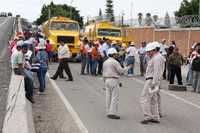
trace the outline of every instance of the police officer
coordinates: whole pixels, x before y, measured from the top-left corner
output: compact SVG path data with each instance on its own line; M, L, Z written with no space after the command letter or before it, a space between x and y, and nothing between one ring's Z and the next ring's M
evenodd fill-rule
M122 68L119 62L116 60L118 56L118 52L113 48L109 48L107 54L108 54L108 58L103 64L103 77L105 82L106 92L106 105L107 117L111 119L120 119L120 115L119 117L118 112L119 94L119 80L120 74L122 74L128 71L128 69L132 66L125 67L127 68Z
M163 61L157 59L161 58L160 57L160 55L158 55L157 49L156 42L152 42L147 45L146 50L147 54L150 58L149 62L148 63L145 77L146 79L143 91L142 92L140 101L141 103L142 110L144 114L144 120L140 122L143 124L147 124L150 122L156 123L160 123L160 117L158 109L158 94L161 78L162 80L162 74L164 66L164 65Z

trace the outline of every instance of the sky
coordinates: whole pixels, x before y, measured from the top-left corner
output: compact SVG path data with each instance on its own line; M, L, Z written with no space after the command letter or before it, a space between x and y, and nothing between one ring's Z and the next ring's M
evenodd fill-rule
M157 15L160 17L164 17L167 11L172 17L174 12L174 11L178 10L182 1L183 0L113 0L114 2L114 11L116 16L121 16L124 11L125 20L126 19L132 18L130 17L133 16L133 18L137 18L137 14L140 12L144 14L148 13L149 12L153 15ZM0 12L12 12L13 14L14 15L19 14L24 18L28 19L29 21L33 21L37 19L40 15L41 9L44 3L45 4L49 4L51 0L1 0ZM53 2L57 4L70 4L80 10L80 14L86 19L88 15L90 17L97 16L100 8L101 8L104 13L105 9L106 0L53 0Z

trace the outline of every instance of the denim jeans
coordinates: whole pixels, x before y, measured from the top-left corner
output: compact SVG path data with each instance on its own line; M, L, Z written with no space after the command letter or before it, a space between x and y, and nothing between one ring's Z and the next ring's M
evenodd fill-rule
M193 81L192 86L195 92L197 90L199 93L200 91L200 72L194 71L193 72Z
M92 73L92 56L89 54L87 58L87 73L90 74Z
M134 73L134 66L135 60L134 56L130 56L128 57L127 58L127 66L130 65L134 65L132 67L128 69L128 75L133 75Z
M92 75L96 75L97 74L96 72L97 66L97 62L98 64L97 60L92 60Z
M40 92L44 92L46 87L46 77L45 79L46 75L47 69L48 68L42 67L39 68L38 77L40 86L40 90L39 88Z
M188 67L188 74L187 72L186 82L192 84L193 78L193 73L191 68L192 64L189 64Z
M28 70L24 70L24 75L25 73L24 77L25 75L24 79L25 83L25 87L26 95L32 97L34 94L34 80L32 72Z

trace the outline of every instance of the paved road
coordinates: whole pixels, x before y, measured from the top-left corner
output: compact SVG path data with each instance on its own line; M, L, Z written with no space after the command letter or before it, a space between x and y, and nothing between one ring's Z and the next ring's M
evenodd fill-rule
M162 105L164 117L161 120L160 124L143 125L139 124L143 117L140 106L139 102L139 98L141 91L143 87L143 78L137 76L133 78L122 77L123 86L120 91L120 104L119 109L121 117L121 120L111 120L106 118L105 109L105 93L102 88L103 88L103 81L101 77L85 76L79 76L80 64L70 64L75 80L74 82L68 82L61 79L57 79L56 82L61 91L71 104L81 120L90 133L149 133L197 133L200 129L200 103L199 101L200 95L195 94L190 92L169 92L166 88L166 83L164 82L162 93ZM55 71L57 64L54 64L50 66L49 72L51 76ZM187 99L187 96L192 97Z
M8 18L0 17L0 133L2 129L5 112L6 106L7 90L9 85L10 75L10 67L9 63L8 48L8 42L11 34L11 30L13 23L14 19L12 18Z

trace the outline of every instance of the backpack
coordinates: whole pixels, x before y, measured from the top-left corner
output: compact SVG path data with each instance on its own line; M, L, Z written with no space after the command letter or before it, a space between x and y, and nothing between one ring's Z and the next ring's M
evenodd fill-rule
M196 71L200 72L200 56L197 56L197 57L193 59L192 64L192 71Z

